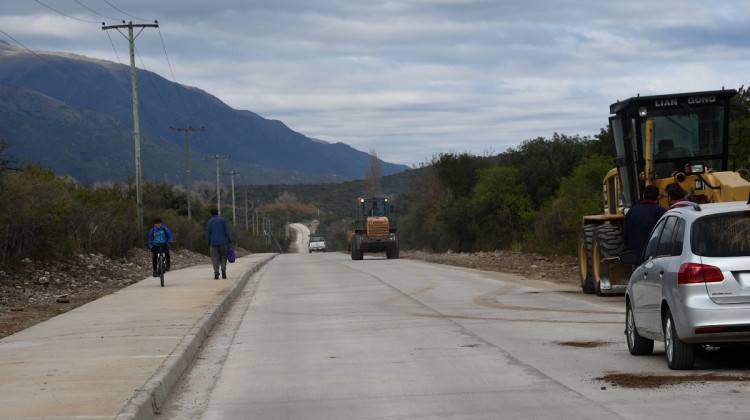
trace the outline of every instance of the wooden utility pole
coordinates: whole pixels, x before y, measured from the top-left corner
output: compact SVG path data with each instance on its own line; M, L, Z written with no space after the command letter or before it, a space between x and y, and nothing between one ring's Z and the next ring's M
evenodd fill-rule
M237 224L236 223L235 199L234 180L235 176L240 174L240 172L231 171L227 173L224 173L224 175L230 175L231 177L232 200L233 219L233 225Z
M143 204L142 199L140 145L139 116L135 60L134 47L134 39L147 27L158 28L158 20L153 24L134 24L130 22L126 24L124 20L122 25L105 26L102 22L102 30L116 29L124 36L120 29L128 28L128 33L127 38L129 42L130 52L131 80L133 108L134 124L135 157L136 175L137 218L139 228L143 228ZM133 28L140 28L138 34L134 36Z
M219 163L221 159L227 159L231 157L229 155L223 156L217 155L212 156L206 156L206 159L216 159L216 172L217 194L217 210L219 215L221 214L220 197L220 165Z
M186 181L187 203L187 210L188 220L191 220L191 187L190 180L189 157L189 131L204 131L205 127L195 128L189 126L182 128L175 128L170 126L170 130L181 131L185 131L186 155Z
M245 231L248 232L249 230L248 210L247 199L247 190L245 187L244 192L244 198L245 218Z

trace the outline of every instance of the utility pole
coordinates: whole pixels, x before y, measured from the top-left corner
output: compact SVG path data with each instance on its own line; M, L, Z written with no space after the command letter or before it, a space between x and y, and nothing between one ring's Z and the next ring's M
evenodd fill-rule
M120 29L128 28L128 33L127 38L129 42L130 53L131 79L133 108L134 124L135 158L136 178L137 216L139 229L143 229L143 208L141 178L141 161L139 121L138 102L136 74L134 47L134 39L147 27L158 28L158 20L153 24L133 24L132 21L126 24L124 20L122 25L105 26L102 22L102 30L116 29L124 36ZM138 34L134 36L133 28L140 28Z
M233 219L233 225L236 225L236 219L235 202L235 198L234 179L235 175L239 175L241 173L239 172L231 171L227 173L224 173L224 175L230 175L231 177L232 200Z
M170 130L181 131L185 131L186 155L186 181L187 203L187 210L188 220L191 220L191 188L190 179L189 156L189 131L203 131L206 129L204 127L194 128L190 126L182 128L175 128L170 126Z
M206 156L206 159L216 159L216 173L217 195L217 210L219 215L221 214L220 197L220 163L219 163L221 159L227 159L231 157L229 155L223 156L217 155L212 156Z
M249 230L248 210L247 199L247 188L245 188L244 191L244 198L245 218L245 231L248 232Z

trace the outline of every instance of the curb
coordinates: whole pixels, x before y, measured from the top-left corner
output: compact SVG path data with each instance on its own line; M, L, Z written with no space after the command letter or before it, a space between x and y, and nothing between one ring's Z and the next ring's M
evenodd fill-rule
M274 254L269 258L259 263L242 274L240 278L219 301L210 308L183 339L152 376L136 393L120 411L115 417L116 420L150 420L159 413L159 409L189 364L197 354L201 345L212 329L242 291L252 276L278 254Z

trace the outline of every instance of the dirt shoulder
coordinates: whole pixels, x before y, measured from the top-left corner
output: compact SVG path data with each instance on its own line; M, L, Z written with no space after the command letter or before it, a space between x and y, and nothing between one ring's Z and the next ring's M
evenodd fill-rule
M400 251L400 258L423 260L429 262L490 271L502 272L515 274L529 279L544 280L555 283L562 283L580 285L577 260L574 256L559 256L547 257L536 254L506 251L467 253L451 253L433 254L420 251Z
M110 294L150 276L152 271L150 250L145 249L133 249L124 258L112 259L102 255L83 254L53 263L41 263L25 260L21 267L13 271L0 271L0 338L7 336L106 295ZM171 249L171 266L173 270L201 264L209 264L211 260L208 256L185 250ZM238 256L242 255L241 251L236 249Z

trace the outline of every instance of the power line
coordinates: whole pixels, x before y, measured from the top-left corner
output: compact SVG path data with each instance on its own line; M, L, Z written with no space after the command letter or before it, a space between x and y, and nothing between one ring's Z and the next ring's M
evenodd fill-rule
M145 73L149 80L157 96L161 102L166 111L170 113L173 119L176 116L172 113L172 109L168 105L166 101L157 87L154 81L151 72L146 67L142 57L137 47L135 47L136 54L141 62L142 68L145 72ZM156 126L154 123L154 129Z
M34 51L28 48L20 42L6 32L0 28L0 32L16 43L20 46L34 55L46 64L50 66L63 76L67 76L64 72L53 64L45 59Z
M43 3L39 0L35 0L37 3L63 16L79 21L89 23L95 23L97 24L101 22L95 21L91 21L83 19L78 18L59 11Z
M125 69L125 65L122 62L112 39L108 31L104 31L106 32L119 64L120 64L120 68L122 72L126 79L128 79L128 75Z
M191 117L189 110L185 101L177 84L172 67L171 62L168 56L166 48L161 32L159 28L157 28L160 38L161 42L168 65L172 79L175 85L175 88L188 116Z
M109 19L115 19L117 18L110 17L102 14L90 8L82 3L78 0L74 0L75 2L84 8L94 13L99 16Z
M102 0L114 9L132 18L143 21L150 21L150 20L137 17L130 14L115 6L107 0Z

